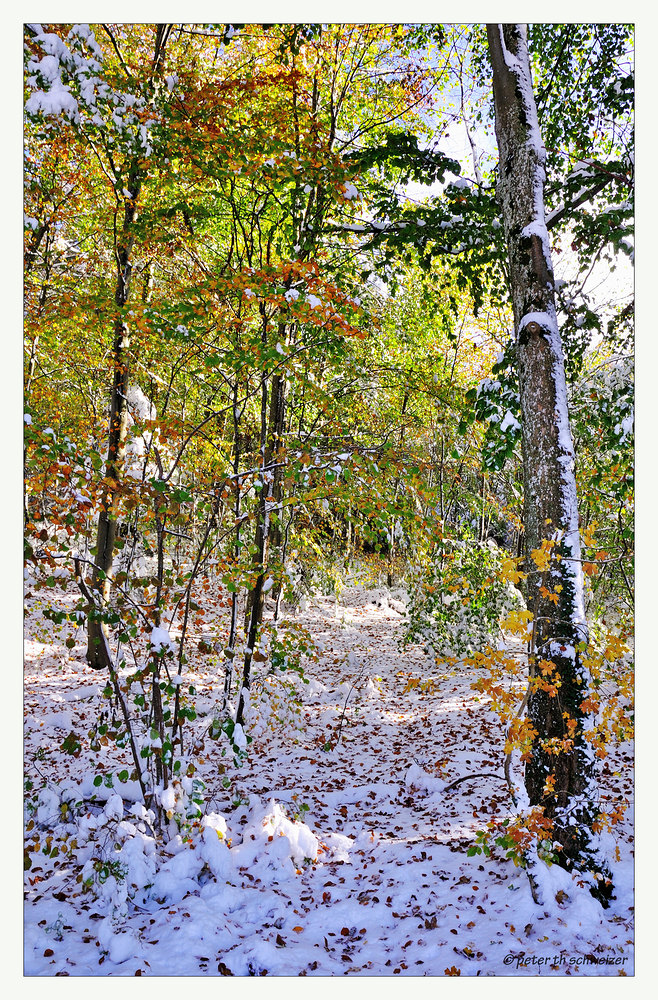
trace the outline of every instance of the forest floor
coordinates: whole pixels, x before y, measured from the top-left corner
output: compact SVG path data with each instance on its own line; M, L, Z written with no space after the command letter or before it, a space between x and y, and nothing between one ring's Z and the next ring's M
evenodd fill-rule
M197 719L189 726L196 742L198 775L205 783L209 826L200 842L174 837L163 850L129 811L132 782L109 789L92 786L93 769L131 768L129 753L110 746L94 756L85 735L97 716L105 680L84 663L83 633L61 632L42 616L43 590L26 601L25 769L36 790L45 784L25 842L44 842L63 814L61 787L77 787L86 813L76 821L80 850L53 858L34 851L25 882L25 974L31 976L181 976L185 975L356 976L612 976L633 974L632 748L615 749L604 765L603 792L614 800L628 799L632 805L605 844L616 882L616 897L607 911L558 866L541 866L541 906L533 902L527 874L503 856L466 855L478 831L511 808L503 773L503 732L486 699L471 688L478 672L463 668L438 671L420 646L398 647L401 616L383 591L346 590L339 605L327 598L315 599L296 617L324 648L317 662L306 664L307 684L295 675L290 690L265 680L260 700L255 697L248 759L237 769L206 734L224 680L215 655L192 655L184 677L196 686ZM82 827L115 838L134 896L112 911L120 892L113 875L97 879L96 893L84 892L76 878L84 858ZM60 744L72 730L82 744L78 757L63 752ZM226 620L203 620L203 629L221 637ZM474 777L447 791L443 786L468 773ZM435 679L425 692L408 681ZM72 591L58 595L63 607L75 600ZM67 633L77 638L70 651L62 642Z

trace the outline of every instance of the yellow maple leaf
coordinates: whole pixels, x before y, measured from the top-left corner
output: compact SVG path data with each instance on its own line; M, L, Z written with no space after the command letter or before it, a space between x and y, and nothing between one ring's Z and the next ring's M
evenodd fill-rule
M526 574L518 570L517 562L519 561L511 558L503 558L500 574L503 579L515 584L521 580L526 578Z
M554 546L554 542L552 540L544 539L541 544L540 548L535 549L531 551L531 556L538 569L543 572L549 568L551 556L551 551Z

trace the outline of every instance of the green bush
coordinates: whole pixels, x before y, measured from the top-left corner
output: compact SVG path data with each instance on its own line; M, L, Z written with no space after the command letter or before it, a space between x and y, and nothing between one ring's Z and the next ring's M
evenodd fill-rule
M459 657L497 641L500 636L499 622L513 607L524 604L521 595L510 583L503 579L500 572L504 553L491 541L480 543L468 538L456 539L443 539L437 546L427 567L411 586L404 643L422 642L436 658Z

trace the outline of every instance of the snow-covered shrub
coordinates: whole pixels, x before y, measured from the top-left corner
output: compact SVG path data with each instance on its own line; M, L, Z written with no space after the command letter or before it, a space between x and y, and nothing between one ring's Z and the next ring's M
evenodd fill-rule
M242 844L232 850L238 865L252 868L257 860L263 868L270 867L293 876L300 866L316 859L320 844L316 837L305 823L288 818L284 808L281 804L271 799L266 806L254 810L254 814L244 829Z
M515 607L524 604L521 595L501 574L503 553L492 542L480 543L470 540L445 540L438 546L429 569L415 587L411 587L403 643L422 642L436 658L462 656L496 641L500 634L499 620Z
M30 871L37 856L44 878L48 878L51 865L71 874L69 897L89 893L94 899L96 908L112 920L121 919L132 903L147 908L151 902L175 903L210 879L226 880L234 866L228 847L227 826L224 817L214 812L202 815L198 807L195 783L184 780L157 791L156 799L170 821L168 828L157 833L155 812L141 803L127 800L115 791L104 789L98 794L107 798L87 797L88 782L76 787L72 783L48 784L26 800L26 814L30 819L26 825L25 868Z

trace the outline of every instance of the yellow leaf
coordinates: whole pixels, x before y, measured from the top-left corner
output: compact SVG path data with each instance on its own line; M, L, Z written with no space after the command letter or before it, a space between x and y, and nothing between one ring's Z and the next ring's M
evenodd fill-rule
M514 584L518 583L521 579L525 579L526 575L517 569L517 561L510 558L505 558L502 563L501 570L501 577L506 580Z

